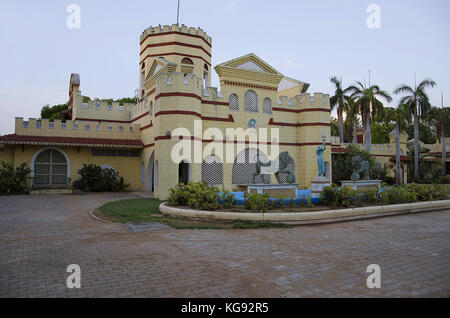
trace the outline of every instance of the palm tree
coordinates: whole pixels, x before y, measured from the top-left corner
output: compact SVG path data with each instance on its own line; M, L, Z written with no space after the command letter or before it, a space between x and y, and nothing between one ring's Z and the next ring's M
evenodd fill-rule
M355 100L347 96L346 101L346 108L345 106L346 118L345 122L346 130L346 137L348 141L348 143L351 139L353 144L357 144L357 134L358 118L357 118L359 111L358 104L354 101ZM351 138L353 135L353 139Z
M339 127L339 131L340 143L344 142L343 113L345 111L346 97L344 93L344 91L342 87L342 79L338 80L336 76L332 76L330 80L333 85L334 83L335 89L335 93L333 94L335 95L330 98L330 103L331 109L332 111L335 107L337 109L338 123Z
M411 113L409 111L408 105L403 104L399 104L395 111L394 115L394 119L396 123L395 130L396 155L396 180L397 184L401 184L401 176L400 169L401 165L400 158L400 132L405 130L407 125L410 121L411 117Z
M429 112L433 114L435 127L436 129L436 138L440 141L441 145L442 159L442 172L445 177L446 173L446 138L445 134L446 130L446 126L450 123L450 119L448 109L444 108L437 108L435 112Z
M416 180L419 176L419 118L421 117L422 113L428 111L431 107L428 96L425 92L426 87L433 87L437 84L431 79L424 79L418 84L420 85L415 85L414 89L409 86L403 83L394 90L394 94L407 94L400 99L400 104L407 104L413 116L414 122L414 150L415 170L414 172Z
M375 118L377 113L382 113L384 108L383 104L378 98L382 98L389 102L392 101L392 97L385 91L381 90L378 85L373 85L369 87L362 83L358 81L356 84L351 86L344 90L344 94L349 93L351 98L354 98L357 104L360 111L363 124L365 131L365 141L366 149L369 153L371 150L371 119Z

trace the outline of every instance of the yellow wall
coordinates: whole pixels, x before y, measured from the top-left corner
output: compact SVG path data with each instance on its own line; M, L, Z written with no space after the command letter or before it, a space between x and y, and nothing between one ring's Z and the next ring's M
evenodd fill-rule
M126 183L130 184L130 190L141 190L139 157L118 157L92 156L92 152L90 148L86 147L49 147L54 149L63 151L69 157L70 165L70 176L72 181L79 179L78 170L82 168L83 164L109 165L118 171L120 175L124 177ZM7 146L8 149L7 153L9 158L13 157L12 161L15 167L25 162L31 167L32 159L33 157L38 151L48 147L43 146L19 145L14 146ZM0 160L3 159L0 153Z

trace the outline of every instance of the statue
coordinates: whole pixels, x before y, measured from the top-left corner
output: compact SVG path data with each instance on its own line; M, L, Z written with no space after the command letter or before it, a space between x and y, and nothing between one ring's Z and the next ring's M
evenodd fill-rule
M275 173L278 183L283 183L283 181L281 177L282 175L286 175L286 182L291 184L296 182L294 181L296 181L295 175L290 172L290 171L286 170L289 164L293 164L294 162L292 158L287 151L280 153L280 154L278 158L279 162L279 167L277 172Z
M295 183L296 179L295 174L294 174L287 170L288 165L294 163L294 161L287 151L279 154L278 161L278 168L275 173L278 183L284 183L281 176L286 175L286 183ZM261 167L272 167L272 160L264 163L260 161L259 151L257 155L256 170L253 176L253 184L256 178L261 175Z
M316 153L317 155L318 173L318 176L321 177L325 177L325 167L323 157L323 153L326 149L325 142L325 140L324 140L321 146L317 147Z
M255 180L257 177L262 176L261 171L261 167L267 167L271 166L271 161L269 161L265 163L261 162L260 157L259 150L257 153L256 170L254 174L253 175L252 183L256 183ZM270 179L269 177L269 182L266 182L263 177L262 179L264 183L270 183Z
M352 181L356 181L360 180L360 173L364 173L364 180L369 180L369 177L370 165L368 161L362 159L361 155L356 155L352 157L353 174L352 172L351 179Z

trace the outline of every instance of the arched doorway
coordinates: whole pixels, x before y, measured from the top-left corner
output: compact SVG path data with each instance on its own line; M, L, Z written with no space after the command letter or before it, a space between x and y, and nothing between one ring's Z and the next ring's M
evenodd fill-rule
M146 187L147 191L154 192L154 177L153 179L154 173L154 151L153 151L151 156L150 157L148 165L147 176L147 183Z
M191 170L190 164L186 161L184 160L179 163L178 176L178 183L181 183L188 184L190 180L191 174L190 168Z
M67 155L61 150L54 148L46 148L36 153L32 159L32 167L31 176L33 181L32 186L36 188L51 188L66 187L70 182L70 164Z

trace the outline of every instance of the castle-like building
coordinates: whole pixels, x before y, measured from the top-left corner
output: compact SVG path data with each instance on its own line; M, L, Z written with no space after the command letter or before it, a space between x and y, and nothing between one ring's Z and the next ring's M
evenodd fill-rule
M169 188L181 182L202 180L229 190L242 190L250 183L295 183L300 188L308 188L317 174L316 149L326 140L327 148L323 154L326 178L331 178L331 148L329 95L319 93L307 94L309 84L286 77L253 53L214 66L220 80L220 89L210 87L213 68L211 61L212 40L203 30L176 25L160 27L149 27L141 34L140 42L139 83L137 104L121 104L84 98L80 89L80 75L71 74L69 90L69 109L71 120L50 122L46 120L16 118L15 134L0 136L0 161L10 162L17 166L24 162L30 164L32 189L67 187L78 178L77 171L85 164L95 164L116 169L132 189L154 192L155 197L166 200ZM260 174L258 162L264 162L286 152L290 158L281 174ZM277 154L272 152L278 146Z

